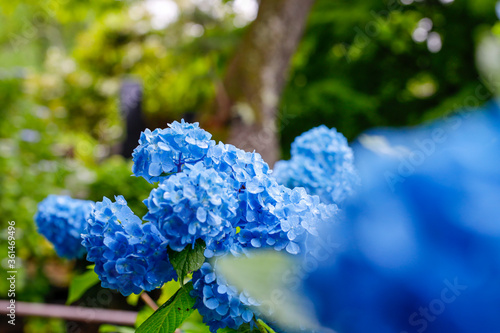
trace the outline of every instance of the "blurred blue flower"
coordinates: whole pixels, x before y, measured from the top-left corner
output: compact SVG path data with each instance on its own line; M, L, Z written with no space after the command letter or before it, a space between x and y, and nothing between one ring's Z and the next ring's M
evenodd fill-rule
M169 261L167 253L168 242L152 223L144 223L130 209L122 196L117 196L114 203L104 196L103 202L97 202L89 220L86 231L82 236L84 245L88 251L87 260L95 263L95 271L98 275L103 287L118 290L126 296L132 293L138 294L144 290L149 291L162 286L166 282L176 278L176 273Z
M186 123L182 119L180 123L175 121L169 125L169 128L163 129L156 129L152 132L148 129L142 133L139 142L139 146L133 151L133 174L138 177L141 176L150 182L156 182L168 176L168 175L182 171L185 164L193 164L203 159L207 153L209 148L215 144L214 140L210 140L211 134L200 128L198 123Z
M349 195L353 193L355 187L359 180L354 167L354 159L352 151L345 137L333 128L329 129L322 125L300 135L292 144L291 152L292 158L287 161L280 161L276 163L275 168L272 174L280 183L290 188L299 187L304 187L309 194L318 195L323 203L328 204L332 203L339 204Z
M188 245L194 245L197 239L203 239L207 246L207 253L222 252L214 248L220 244L224 244L223 240L227 239L226 235L234 235L238 209L237 190L233 181L223 173L219 173L215 170L205 168L204 164L200 162L194 165L187 165L184 171L176 174L162 181L158 187L151 191L149 198L144 201L148 208L148 212L144 219L150 221L156 225L165 238L169 240L169 245L173 250L181 251Z
M93 201L73 199L68 196L62 196L50 195L38 204L38 209L34 218L37 226L38 232L43 235L53 244L56 251L59 256L71 259L82 257L85 253L85 249L81 244L81 235L85 229L86 221L92 210Z
M255 324L254 319L254 314L249 307L260 305L257 301L244 292L238 292L236 288L227 284L224 278L216 275L209 263L204 263L200 270L196 271L193 275L193 288L191 295L196 298L196 302L195 307L203 317L203 322L208 325L212 333L216 333L218 329L228 327L233 329L237 329L244 323L251 323L252 327Z
M26 142L35 143L39 142L41 138L40 132L30 129L24 129L20 131L21 140L22 140Z
M346 203L346 218L341 228L329 227L319 233L325 237L335 235L342 240L341 250L329 259L319 262L320 268L306 280L305 286L322 323L337 332L350 333L377 331L382 333L421 332L455 332L459 333L498 332L500 328L498 309L500 302L500 112L498 105L491 103L482 112L472 113L462 112L431 125L411 130L385 130L373 131L361 137L355 150L363 186L357 195Z

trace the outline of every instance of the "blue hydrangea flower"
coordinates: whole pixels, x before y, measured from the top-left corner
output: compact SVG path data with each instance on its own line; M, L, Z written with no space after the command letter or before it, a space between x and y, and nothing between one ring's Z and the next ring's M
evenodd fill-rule
M205 240L207 247L207 254L221 251L216 249L219 244L223 245L227 235L234 235L238 209L237 192L234 181L223 173L219 173L213 169L207 169L202 162L192 165L187 165L185 170L162 181L157 189L152 190L148 199L144 201L148 208L148 212L144 219L153 222L168 241L172 250L181 251L188 245L194 245L197 239Z
M246 248L279 247L272 235L279 233L279 221L272 213L273 208L281 198L281 188L274 178L270 177L269 165L261 158L260 154L247 152L228 144L219 144L211 147L203 162L207 167L212 168L235 180L239 205L240 218L236 226L241 229L236 238L231 249L234 254L239 254Z
M244 292L238 292L236 288L227 284L224 278L216 275L209 263L204 263L200 270L196 271L193 275L193 285L192 296L196 298L196 302L195 307L203 317L203 321L208 325L212 333L216 333L218 329L228 327L233 329L237 329L244 323L250 323L253 327L254 323L254 313L249 307L261 305L257 301Z
M318 195L323 203L328 204L332 203L339 204L349 195L353 192L354 188L358 182L358 177L354 167L354 160L352 151L345 137L334 128L330 129L323 125L302 134L292 144L291 153L292 157L289 161L278 161L272 174L277 179L279 183L291 188L298 187L304 187L309 194Z
M231 145L220 143L210 148L203 162L207 167L212 168L234 180L239 207L239 220L236 226L240 228L240 232L230 248L234 254L239 254L247 247L261 247L278 246L270 234L279 232L279 222L271 212L272 208L281 198L281 191L276 181L270 175L269 165L264 161L258 153L246 152Z
M133 151L133 172L135 176L141 176L150 182L156 182L170 174L182 171L185 164L193 164L203 159L209 148L215 144L214 140L210 140L211 134L200 128L198 123L186 123L182 119L180 123L175 121L165 129L156 129L152 132L148 129L142 133L139 142L139 146Z
M482 112L458 114L431 125L409 130L373 131L365 135L355 149L363 186L345 206L346 219L340 228L328 227L319 234L323 236L339 235L344 241L342 245L330 259L319 262L319 269L306 280L305 286L321 322L333 330L346 333L377 332L425 332L429 333L454 332L467 333L500 331L500 319L497 305L500 301L500 107L492 103Z
M256 177L251 181L247 183L247 188L239 194L241 218L238 224L240 231L236 236L233 246L233 254L238 254L252 248L272 248L278 251L285 250L289 253L294 255L307 252L304 246L306 238L310 235L317 235L317 228L326 223L334 223L338 212L338 207L334 204L327 205L320 203L319 197L310 195L302 188L290 189L278 184L272 177L266 176L262 181Z
M242 186L247 181L255 177L261 177L269 174L270 172L268 164L263 160L260 154L247 152L232 145L219 142L219 144L210 147L203 161L207 168L213 168L220 172L226 173L231 177L237 180Z
M34 218L38 229L38 232L43 235L53 244L56 251L59 256L71 259L82 257L85 253L85 249L81 244L81 235L84 230L87 218L88 218L92 209L93 202L83 200L73 199L68 196L62 196L50 195L38 204L38 210Z
M241 229L237 236L237 241L235 244L233 252L239 252L246 248L256 248L273 247L277 250L283 249L286 245L279 242L280 222L276 215L273 214L274 207L283 199L281 189L274 179L268 176L256 177L246 183L245 189L240 191L238 195L241 218L237 226Z
M104 196L103 202L97 202L88 222L86 232L82 236L84 245L88 251L87 260L95 263L95 271L98 275L103 287L118 290L126 296L132 293L139 294L142 290L150 291L177 277L176 273L169 261L167 253L168 242L152 223L144 223L130 209L122 196L117 196L114 203Z
M277 251L285 250L289 253L295 255L307 253L306 243L308 236L317 236L317 229L325 224L335 223L338 212L338 208L335 204L327 205L320 203L318 196L309 196L303 188L290 189L283 186L277 186L276 190L279 190L279 196L275 196L276 202L266 208L266 206L257 207L258 217L248 222L240 223L241 229L237 236L237 242L235 246L240 246L240 250L244 251L249 248L272 248Z

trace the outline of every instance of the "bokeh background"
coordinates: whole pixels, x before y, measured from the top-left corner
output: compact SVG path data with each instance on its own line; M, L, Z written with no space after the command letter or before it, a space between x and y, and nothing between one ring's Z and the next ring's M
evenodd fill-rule
M65 303L69 281L85 268L85 263L59 259L48 242L37 233L33 221L37 203L50 194L67 194L73 197L98 201L104 196L124 195L133 210L141 217L146 211L142 201L152 188L149 184L131 176L130 155L143 128L164 128L172 120L198 121L219 140L261 153L271 165L277 160L289 157L290 144L297 135L321 124L336 128L352 141L366 129L378 126L411 126L446 116L458 109L471 109L492 99L499 86L499 64L500 9L495 0L348 0L154 0L102 1L46 0L32 2L17 0L0 0L0 220L2 245L5 241L7 221L16 220L18 265L17 300L34 302ZM57 319L19 318L18 332L57 332L67 330L65 323ZM0 279L0 298L6 298L7 280ZM6 244L0 251L6 259Z

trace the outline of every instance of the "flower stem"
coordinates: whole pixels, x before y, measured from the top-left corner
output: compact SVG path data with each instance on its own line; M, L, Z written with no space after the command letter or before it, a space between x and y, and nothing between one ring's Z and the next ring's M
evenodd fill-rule
M158 309L158 305L156 303L146 292L142 292L140 296L140 297L144 302L147 305L152 309L155 311Z
M259 319L257 319L256 322L258 327L261 332L262 333L276 333L273 329L266 324L263 320Z

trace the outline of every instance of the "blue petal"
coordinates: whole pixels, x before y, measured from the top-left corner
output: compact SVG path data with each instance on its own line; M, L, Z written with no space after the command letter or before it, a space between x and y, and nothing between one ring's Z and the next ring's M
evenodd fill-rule
M300 252L300 248L299 245L293 242L288 242L290 243L286 246L286 250L288 253L296 255L297 254Z
M151 163L149 166L148 173L152 176L159 176L162 172L162 168L160 163Z
M219 305L220 304L218 300L215 298L209 298L204 301L205 306L210 309L212 310L216 309Z

